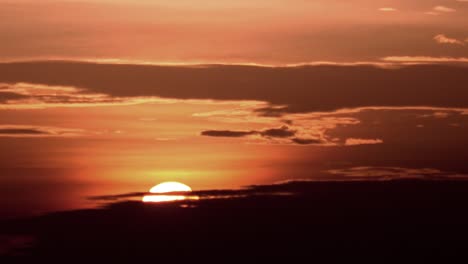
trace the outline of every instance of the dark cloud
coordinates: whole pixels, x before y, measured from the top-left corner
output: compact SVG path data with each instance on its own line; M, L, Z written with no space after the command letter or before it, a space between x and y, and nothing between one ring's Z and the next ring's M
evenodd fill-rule
M239 131L221 130L209 130L201 132L201 135L205 136L218 137L243 137L258 133L255 131Z
M1 86L0 89L0 103L4 103L10 100L15 100L28 98L28 96L26 96L19 94L10 92L6 92L2 91L1 92L2 88Z
M233 100L256 100L265 101L277 106L261 110L262 114L277 115L286 112L332 111L337 109L370 106L424 106L447 107L468 107L468 91L465 87L468 82L468 67L457 65L415 65L396 68L382 68L369 65L350 66L338 65L305 66L297 67L267 67L227 65L179 66L124 65L69 62L32 62L4 63L0 64L0 82L7 83L25 82L52 85L73 86L86 89L90 92L102 93L117 97L148 96L158 96L167 98Z
M249 136L252 135L259 135L263 137L268 139L277 138L288 138L293 136L296 134L296 130L291 130L288 126L281 126L283 127L267 129L259 131L254 130L248 131L242 131L220 130L208 130L201 132L201 136L222 137L232 137L236 138Z
M83 130L75 129L71 129L55 127L27 126L2 125L1 125L0 126L0 137L4 136L7 137L31 137L50 136L59 137L74 136L83 133Z
M317 139L313 139L297 138L293 138L292 141L297 144L304 145L309 145L322 144L323 142L321 140Z
M280 138L286 138L291 137L295 135L296 131L292 130L291 130L286 126L282 126L284 127L278 128L268 129L260 132L261 135L265 137Z
M46 131L38 130L40 129L28 128L0 128L0 135L49 135L50 133Z

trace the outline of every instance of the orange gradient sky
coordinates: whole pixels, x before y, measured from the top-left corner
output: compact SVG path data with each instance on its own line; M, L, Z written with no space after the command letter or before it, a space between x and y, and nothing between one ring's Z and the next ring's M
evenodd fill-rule
M468 173L467 163L468 79L468 2L453 0L362 0L348 1L328 0L306 1L183 0L179 1L45 0L0 0L0 192L0 204L23 210L10 202L13 195L30 211L84 206L87 196L145 191L161 181L180 181L196 189L220 189L298 179L317 180L367 179L371 174L380 177L435 176L465 177Z
M392 0L359 0L349 1L329 0L307 1L302 0L248 1L231 0L217 1L202 0L184 1L121 1L79 0L71 1L49 0L40 1L16 0L0 0L2 23L0 27L1 42L0 59L7 60L39 58L94 58L123 59L164 62L248 62L278 64L320 61L376 61L389 56L467 57L467 45L436 42L433 37L441 34L450 39L457 39L463 44L468 37L466 31L468 24L468 2L453 0L416 0L412 1Z

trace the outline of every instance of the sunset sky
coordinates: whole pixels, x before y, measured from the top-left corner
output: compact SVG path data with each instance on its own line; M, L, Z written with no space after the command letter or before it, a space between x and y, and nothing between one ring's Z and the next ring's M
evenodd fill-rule
M0 212L38 212L87 206L89 196L146 191L161 181L180 181L196 189L223 189L293 180L347 180L413 178L460 178L468 175L468 0L313 0L177 0L0 0L0 179Z

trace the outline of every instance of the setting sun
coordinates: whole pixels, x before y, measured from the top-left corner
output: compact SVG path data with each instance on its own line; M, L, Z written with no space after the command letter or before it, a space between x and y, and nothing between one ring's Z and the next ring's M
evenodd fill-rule
M190 187L182 183L178 182L163 182L151 188L150 191L152 193L159 193L178 192L191 192L192 190Z
M158 194L177 192L191 192L192 190L190 187L182 183L176 182L163 182L151 188L149 192L151 193ZM187 196L183 195L145 195L142 199L143 202L162 202L175 201L184 200L188 198Z

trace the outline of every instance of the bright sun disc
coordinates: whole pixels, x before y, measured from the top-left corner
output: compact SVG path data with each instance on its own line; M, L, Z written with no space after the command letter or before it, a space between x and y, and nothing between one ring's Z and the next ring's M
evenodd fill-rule
M192 197L181 195L160 195L159 194L169 193L174 192L190 192L193 190L188 186L178 182L163 182L151 188L149 192L151 193L158 194L158 195L149 195L145 195L142 200L144 202L165 202L174 201L185 200Z
M152 193L159 193L178 192L191 192L192 190L190 187L184 184L177 182L163 182L151 188L149 192Z

